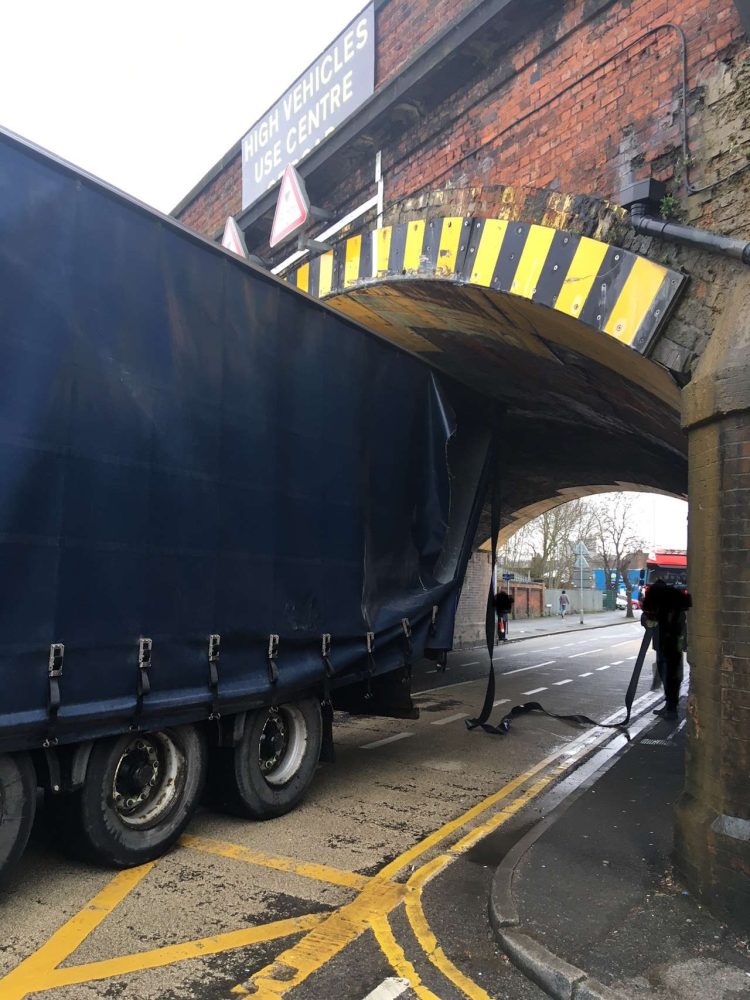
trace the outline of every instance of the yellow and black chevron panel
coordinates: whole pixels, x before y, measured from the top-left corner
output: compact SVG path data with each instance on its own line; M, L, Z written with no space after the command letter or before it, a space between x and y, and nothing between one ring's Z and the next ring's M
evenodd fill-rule
M672 309L687 281L685 276L628 251L591 238L548 227L504 220L469 217L451 217L427 221L419 220L383 228L344 239L334 249L295 270L288 280L318 298L338 294L375 282L411 279L437 279L478 286L527 299L568 315L644 353Z

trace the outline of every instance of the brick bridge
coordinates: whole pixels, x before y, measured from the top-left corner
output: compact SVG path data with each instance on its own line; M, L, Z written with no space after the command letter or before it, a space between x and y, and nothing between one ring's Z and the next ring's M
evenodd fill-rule
M677 813L677 861L689 884L716 908L747 922L750 911L750 398L750 274L741 253L750 235L750 4L745 0L402 0L375 0L375 86L374 95L299 164L313 202L352 220L329 251L288 271L288 279L495 399L506 440L501 517L506 533L556 503L606 487L652 489L688 496L690 503L691 670L686 788ZM244 206L241 194L241 147L238 142L174 211L183 222L214 238L234 215L252 251L266 258L276 187ZM650 215L702 231L690 245L651 234L621 207L638 181L667 184L648 208ZM384 200L364 215L355 210L373 194L376 158Z

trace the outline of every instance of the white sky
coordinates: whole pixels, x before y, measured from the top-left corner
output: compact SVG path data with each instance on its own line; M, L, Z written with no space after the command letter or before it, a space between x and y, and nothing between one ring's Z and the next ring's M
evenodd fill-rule
M161 210L169 212L367 3L363 0L155 0L132 0L128 4L97 0L5 0L0 21L0 124Z
M687 523L688 505L685 501L656 494L633 494L637 499L634 504L634 510L637 533L645 540L647 548L670 548L687 549Z

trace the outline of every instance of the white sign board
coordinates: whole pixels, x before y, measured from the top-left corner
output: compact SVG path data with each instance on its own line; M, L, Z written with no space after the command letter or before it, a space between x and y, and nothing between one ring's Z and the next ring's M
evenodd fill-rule
M375 40L374 3L371 3L338 37L244 136L241 143L242 169L242 206L244 210L279 180L288 164L294 164L303 158L366 100L374 92Z

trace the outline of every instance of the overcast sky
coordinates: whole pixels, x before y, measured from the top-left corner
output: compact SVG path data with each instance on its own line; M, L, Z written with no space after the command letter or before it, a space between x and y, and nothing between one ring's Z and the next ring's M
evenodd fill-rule
M249 130L252 125L366 4L365 0L209 0L132 0L128 5L105 0L9 0L3 6L0 40L0 123L162 211L170 211L220 157ZM638 504L641 533L651 546L686 547L686 503L660 497L645 497Z
M0 25L0 120L1 124L163 211L170 211L367 3L363 0L179 0L132 0L128 4L97 0L5 0Z

